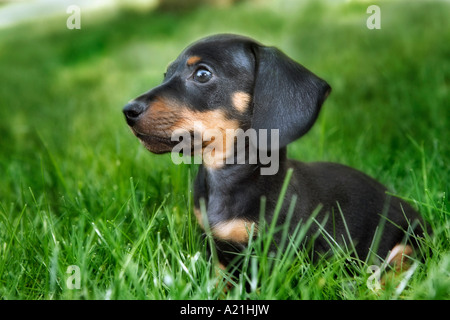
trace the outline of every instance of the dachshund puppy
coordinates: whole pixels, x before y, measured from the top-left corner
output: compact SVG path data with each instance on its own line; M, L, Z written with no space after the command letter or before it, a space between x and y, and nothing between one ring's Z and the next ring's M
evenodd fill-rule
M303 135L312 127L331 88L326 82L275 48L265 46L247 37L227 34L206 37L186 48L168 68L162 84L129 102L123 110L127 122L133 132L148 150L157 154L183 150L190 155L201 154L203 159L195 182L194 197L194 211L201 226L207 223L216 242L219 261L226 267L249 242L249 229L259 230L261 198L265 198L265 219L270 226L282 187L288 172L293 171L276 221L278 225L288 223L290 234L294 232L299 223L305 223L314 211L318 212L306 238L314 240L314 252L328 253L332 242L347 245L359 259L364 259L370 254L375 254L392 262L401 263L403 254L410 255L416 239L423 231L420 227L420 216L411 206L398 198L387 196L385 187L364 173L340 164L319 162L305 163L287 159L286 146ZM377 232L380 240L377 252L373 252L373 242ZM203 220L200 208L203 200L205 204L207 220ZM289 206L295 204L293 213L288 218ZM274 235L274 242L280 241L281 232Z

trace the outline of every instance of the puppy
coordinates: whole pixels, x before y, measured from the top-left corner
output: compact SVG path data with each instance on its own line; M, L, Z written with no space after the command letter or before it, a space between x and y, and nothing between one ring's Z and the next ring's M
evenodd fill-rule
M207 223L216 242L219 260L222 265L227 266L236 256L233 252L239 252L247 246L250 228L259 229L261 198L265 199L264 218L270 226L283 183L290 169L292 174L284 194L284 199L276 221L277 225L288 223L289 232L293 233L299 223L305 223L315 210L317 215L306 239L314 239L314 252L325 254L330 251L330 242L345 243L359 259L365 259L370 253L400 264L404 254L411 255L417 235L423 234L418 213L402 200L386 195L386 188L364 173L343 165L332 163L303 163L286 158L286 146L308 132L315 121L321 106L332 89L326 82L275 48L265 46L249 38L236 35L222 34L207 37L187 47L167 69L162 84L131 101L123 109L128 125L148 150L157 154L183 150L192 155L199 154L204 157L195 182L194 195L194 211L201 226ZM185 132L183 148L179 148L180 140L172 138L180 132ZM373 244L377 229L381 238L376 253ZM202 220L201 201L205 203L207 220ZM292 216L288 216L290 204L295 205ZM275 243L280 241L281 231L274 236ZM196 137L204 138L196 141L191 139ZM238 144L244 136L245 143Z

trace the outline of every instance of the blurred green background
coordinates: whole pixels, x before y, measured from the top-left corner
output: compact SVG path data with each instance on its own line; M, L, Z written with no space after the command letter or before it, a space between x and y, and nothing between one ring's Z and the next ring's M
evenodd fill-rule
M131 99L159 84L167 66L190 42L214 33L238 33L252 37L265 44L277 47L330 83L332 91L313 130L289 147L290 157L306 161L335 161L355 167L373 176L418 207L428 220L448 228L448 218L450 71L450 1L268 1L199 0L195 1L166 0L162 1L117 1L97 7L88 1L80 1L81 30L66 28L68 2L61 2L52 9L38 10L35 2L19 2L23 6L16 18L20 23L6 24L6 14L13 21L9 2L1 3L0 14L5 23L0 29L0 216L0 283L10 288L10 277L5 270L22 275L16 286L28 286L26 278L35 279L40 263L51 256L51 250L45 249L45 222L40 212L45 211L54 227L53 236L63 241L81 214L91 221L112 220L125 211L130 199L130 176L134 179L137 202L150 211L164 202L179 223L186 221L189 210L190 184L196 168L172 165L169 155L158 156L147 153L127 128L121 109ZM369 4L378 4L381 10L381 30L369 30L365 24L370 15L366 11ZM22 296L12 289L5 289L5 296ZM28 8L33 18L20 20Z
M84 10L81 5L81 29L70 30L65 26L69 15L62 12L56 17L38 18L32 22L0 29L0 130L1 170L6 173L0 187L5 202L15 201L23 186L43 187L43 182L53 186L45 190L58 197L61 191L55 185L64 175L64 187L70 192L86 184L117 185L117 171L125 170L123 177L140 176L147 166L139 162L125 168L120 166L141 152L140 147L125 125L121 109L127 101L159 84L167 65L191 42L207 35L223 32L238 33L253 37L263 43L276 46L330 83L333 89L312 132L290 148L302 160L327 160L340 161L364 169L381 178L385 170L397 162L419 166L421 157L410 140L426 147L427 152L439 151L443 161L448 160L449 78L449 2L395 1L381 2L381 30L369 30L366 26L368 3L363 1L186 1L166 0L160 8L157 3L118 1L116 5ZM57 169L42 167L49 157ZM159 162L154 156L145 155L142 161ZM403 176L407 173L408 165L397 166ZM386 177L383 182L400 186Z

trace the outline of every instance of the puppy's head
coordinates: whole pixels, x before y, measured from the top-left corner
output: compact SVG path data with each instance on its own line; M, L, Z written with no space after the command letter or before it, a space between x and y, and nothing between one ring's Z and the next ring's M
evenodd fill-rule
M251 39L245 37L225 34L205 38L186 48L174 62L170 64L165 74L162 84L131 101L123 110L128 124L134 133L151 152L158 153L170 152L178 141L171 141L172 133L178 129L186 130L193 135L195 130L213 129L223 133L228 129L269 129L279 129L279 149L308 132L316 119L321 106L330 90L328 84L275 48L264 46ZM231 139L220 146L226 156L226 149L235 139ZM214 142L214 138L201 146L203 147ZM201 126L194 125L200 122Z

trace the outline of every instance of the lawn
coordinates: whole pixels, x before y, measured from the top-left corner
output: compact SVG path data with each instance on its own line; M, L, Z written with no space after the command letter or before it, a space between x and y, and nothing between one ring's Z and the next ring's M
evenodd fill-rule
M269 3L244 1L229 7L200 7L184 12L130 9L102 12L82 12L81 30L66 29L67 14L0 30L0 299L400 299L450 299L450 210L448 201L450 174L449 166L450 72L450 2L381 1L381 30L369 30L366 26L368 3L356 1L313 1L295 5L293 1ZM308 257L294 246L296 239L290 239L287 252L273 256L264 255L264 239L256 241L245 255L246 272L225 295L221 279L230 279L227 273L217 273L207 251L210 243L197 225L192 206L192 184L197 168L193 165L173 165L169 155L153 155L144 149L127 127L121 109L131 99L160 83L167 65L191 42L201 37L218 32L240 33L277 47L329 82L333 89L313 129L304 137L289 146L289 156L302 161L332 161L349 165L367 173L388 186L392 193L407 200L422 213L434 233L424 239L421 249L425 254L424 261L416 261L413 271L382 290L374 291L368 283L374 279L362 260L348 266L349 255L340 251L331 259L309 264Z

